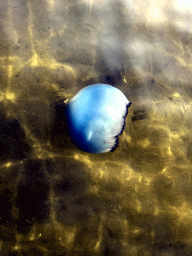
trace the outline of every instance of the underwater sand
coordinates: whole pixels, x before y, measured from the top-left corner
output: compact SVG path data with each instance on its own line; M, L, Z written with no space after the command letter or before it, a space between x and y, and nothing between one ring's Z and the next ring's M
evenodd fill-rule
M190 1L156 1L52 0L0 1L0 255L85 256L177 256L192 255L192 62L192 5ZM66 131L66 125L62 115L65 103L84 87L96 83L106 83L114 86L121 90L132 104L129 109L125 129L119 140L119 145L115 151L102 154L91 154L80 151L70 140Z

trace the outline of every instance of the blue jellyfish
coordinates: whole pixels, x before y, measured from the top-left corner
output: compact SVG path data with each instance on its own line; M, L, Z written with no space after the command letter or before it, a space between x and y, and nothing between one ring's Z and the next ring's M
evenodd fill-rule
M93 153L103 153L107 152L112 151L117 147L118 143L118 137L123 131L125 124L125 119L127 115L128 108L131 104L122 92L118 89L112 86L105 84L96 84L85 87L81 90L67 103L66 110L66 121L69 135L74 144L81 150L86 152Z

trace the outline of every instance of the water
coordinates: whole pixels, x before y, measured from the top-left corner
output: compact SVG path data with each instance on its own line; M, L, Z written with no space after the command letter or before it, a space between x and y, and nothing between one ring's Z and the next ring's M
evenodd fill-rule
M1 255L8 255L96 255L156 255L192 255L191 232L192 221L191 217L192 189L191 163L192 142L191 129L192 117L191 32L192 14L190 1L112 1L71 0L27 1L14 1L0 2L0 135L0 204L0 213ZM85 153L76 148L69 139L63 114L66 104L78 91L89 84L106 83L114 86L121 90L132 104L129 109L124 132L119 138L119 145L115 151L98 155Z

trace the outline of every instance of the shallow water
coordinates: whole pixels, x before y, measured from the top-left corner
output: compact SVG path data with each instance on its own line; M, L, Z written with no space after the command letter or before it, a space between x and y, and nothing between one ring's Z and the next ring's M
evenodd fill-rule
M159 256L192 255L192 138L191 134L192 120L192 69L191 59L192 43L191 38L192 11L191 1L133 1L51 0L29 1L13 0L0 2L0 159L0 245L1 255L94 255ZM129 109L125 129L119 140L119 145L115 151L103 154L91 154L83 152L76 148L68 137L63 113L66 102L85 86L97 83L107 83L120 89L132 104Z

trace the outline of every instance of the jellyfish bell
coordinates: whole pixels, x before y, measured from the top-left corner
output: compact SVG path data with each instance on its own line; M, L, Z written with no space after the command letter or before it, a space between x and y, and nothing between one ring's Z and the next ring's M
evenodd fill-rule
M70 137L73 142L80 150L91 153L103 153L107 152L112 151L117 147L118 143L118 137L123 131L125 124L125 119L127 115L128 108L131 104L122 92L118 89L112 86L105 84L94 84L86 87L79 91L72 99L68 101L66 108L66 119L68 131Z

